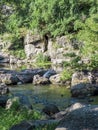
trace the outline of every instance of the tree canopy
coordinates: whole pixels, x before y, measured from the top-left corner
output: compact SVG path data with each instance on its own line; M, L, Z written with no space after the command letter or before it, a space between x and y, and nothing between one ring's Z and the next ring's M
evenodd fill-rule
M3 5L8 5L8 6L13 8L13 13L11 14L7 17L4 16L5 14L1 12L0 15L1 17L0 24L4 27L0 28L1 33L4 28L5 28L6 31L13 32L17 31L18 32L20 28L26 28L32 30L36 30L41 33L43 34L48 33L53 36L62 35L76 32L84 28L85 25L88 21L90 25L89 19L91 19L95 14L97 18L96 18L95 22L98 23L98 15L97 17L98 9L98 1L96 0L48 0L50 1L42 0L17 0L1 0L0 4L1 8ZM95 28L94 25L92 26L93 30Z

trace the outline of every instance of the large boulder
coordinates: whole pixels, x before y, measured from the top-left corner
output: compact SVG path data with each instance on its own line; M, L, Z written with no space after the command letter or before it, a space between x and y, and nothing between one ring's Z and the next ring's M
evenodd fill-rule
M0 107L5 107L8 99L8 96L4 95L0 95Z
M31 125L32 124L27 121L24 121L19 124L17 124L11 127L9 130L33 130L35 128Z
M16 76L18 80L17 84L19 82L21 82L22 84L27 83L32 83L33 78L33 74L21 72L19 74L18 72Z
M68 109L67 108L67 112L63 118L60 122L56 129L54 130L68 130L66 129L71 130L85 130L83 129L88 130L98 130L98 123L97 125L98 119L98 105L85 105L78 103L77 103L73 105Z
M91 85L93 84L87 83L80 83L76 85L71 88L71 93L73 98L74 97L84 98L88 96L93 95L94 92L96 88Z
M39 75L35 75L33 78L33 83L34 85L43 84L44 85L45 84L49 84L50 82L48 79L48 78L43 77Z
M56 71L55 71L51 69L49 70L42 76L49 79L50 77L56 74Z
M37 75L37 74L41 76L42 76L48 71L46 69L40 68L38 69L26 69L21 71L21 72L26 73L32 74L33 75Z
M42 112L43 112L50 117L51 117L55 114L59 112L60 112L57 106L53 104L49 104L45 106L42 110Z
M32 107L32 105L28 97L29 96L27 96L23 94L16 94L18 93L12 95L15 95L13 97L8 99L6 105L6 109L10 109L11 108L17 110L20 108L30 109L34 109Z
M16 74L11 73L8 73L4 74L0 74L0 82L6 84L17 84L18 80L18 78L14 75Z
M61 84L61 75L60 74L56 74L56 75L51 76L49 79L52 84Z
M52 76L51 75L49 79L52 84L58 84L63 85L61 84L67 85L71 84L69 83L71 82L65 79L66 80L62 80L62 75L60 74L56 74Z
M6 103L6 109L10 109L11 108L15 110L18 110L20 106L20 102L18 97L13 97L15 98L9 98Z
M73 97L84 97L90 95L92 95L95 90L95 86L93 77L91 73L87 71L83 72L76 72L72 75L71 88L71 93Z
M9 89L6 85L2 83L1 85L0 83L0 95L8 94L9 93Z

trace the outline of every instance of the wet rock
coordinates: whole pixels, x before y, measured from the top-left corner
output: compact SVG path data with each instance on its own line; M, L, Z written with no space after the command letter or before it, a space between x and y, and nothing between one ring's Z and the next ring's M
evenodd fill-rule
M11 127L9 130L33 130L34 129L35 130L35 128L40 129L44 126L46 125L50 125L60 122L57 120L38 120L32 121L33 120L29 121L23 121L19 124L17 124Z
M5 107L8 99L8 96L4 95L0 95L0 107Z
M98 84L97 87L96 85L92 95L94 96L98 95Z
M60 112L57 106L53 104L49 104L45 106L42 111L43 112L50 117L51 117L55 114L59 112Z
M20 82L24 84L25 83L32 83L33 78L33 74L20 72L21 73L17 73L16 78L17 76L18 82L16 83Z
M85 105L78 103L77 103L73 105L67 110L67 114L65 116L60 122L58 126L55 130L67 130L65 129L72 130L85 130L83 129L88 130L98 130L98 126L97 121L98 123L98 117L97 119L98 115L98 105Z
M45 84L49 84L51 82L47 79L49 78L42 77L38 75L35 75L33 79L33 83L34 85L43 84L44 85Z
M9 130L33 130L34 127L27 121L24 121L19 124L17 124L11 127Z
M92 95L95 90L95 87L93 83L93 78L91 73L86 71L84 72L77 72L72 75L71 88L71 93L73 97L84 97L90 95Z
M77 85L72 87L71 90L72 97L76 97L83 98L87 97L89 95L93 95L93 94L95 90L95 89L91 84L87 83L79 83L81 84L77 84Z
M6 104L6 108L8 109L12 108L16 110L20 108L33 109L32 106L32 105L29 100L29 99L26 95L22 94L13 94L13 97L9 99L8 100Z
M9 73L5 73L7 74L0 74L0 82L6 84L17 84L18 80L19 81L17 77L16 78L15 74Z
M1 85L0 83L0 95L3 95L9 93L9 89L6 85L2 83Z
M0 60L3 60L4 58L1 54L0 56Z
M61 79L62 75L61 77L61 74L57 74L52 76L49 78L49 79L52 84L58 84L63 85L61 84L69 85L70 83L70 81L64 80Z
M37 75L37 74L41 76L42 76L48 71L46 69L40 68L38 69L26 69L20 72L28 73L33 75Z
M56 72L55 71L50 69L51 70L49 70L42 76L49 79L50 77L56 74Z
M4 59L0 59L0 63L9 63L9 58L7 57L2 58Z
M56 74L56 75L51 76L49 79L52 84L60 84L61 82L61 75L60 74Z
M10 74L14 74L18 73L14 70L11 70L0 68L0 74L8 74L6 73Z
M6 103L6 109L10 109L11 108L17 110L18 110L20 106L20 102L18 97L13 97L15 98L8 99Z
M42 69L33 69L35 70L31 69L27 69L20 72L17 72L13 70L10 70L0 69L0 81L1 83L10 84L17 84L21 82L22 84L27 83L32 83L33 79L33 76L39 74L37 75L43 76L47 71L47 70L40 68Z

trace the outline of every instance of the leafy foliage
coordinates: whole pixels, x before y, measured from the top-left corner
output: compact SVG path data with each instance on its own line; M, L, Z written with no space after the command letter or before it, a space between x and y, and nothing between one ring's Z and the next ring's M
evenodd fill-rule
M42 35L47 34L53 37L69 34L67 35L74 35L72 36L79 40L77 41L81 41L84 43L83 47L78 49L81 49L81 55L88 57L92 60L91 67L94 62L95 61L96 62L92 56L93 54L97 59L96 55L98 48L98 0L49 0L48 2L45 0L18 0L18 3L17 0L1 0L0 3L0 33L8 32L12 33L16 36L21 38L21 37L25 35L27 29L28 30L32 30L32 34L36 32L41 34ZM12 8L12 13L7 14L6 11L4 12L3 6L6 5Z
M43 53L39 53L36 57L36 65L41 67L48 66L52 63L50 63L50 58L47 56L43 55Z
M98 10L98 1L96 0L65 0L67 1L63 0L49 0L48 2L45 0L38 0L34 1L30 0L18 0L18 2L15 0L7 1L9 0L1 0L0 5L4 5L5 4L10 5L8 6L14 5L14 10L12 14L10 14L10 16L6 18L5 24L6 30L11 31L16 30L16 31L23 27L29 28L33 30L35 29L43 34L44 33L48 33L54 36L59 35L61 35L74 32L76 29L76 24L81 23L79 26L83 24L88 17L93 14L96 14ZM79 30L82 27L78 27ZM1 22L2 22L2 18L0 21Z
M41 118L41 117L40 113L34 111L30 111L26 109L23 109L19 111L15 111L14 109L6 110L4 108L0 108L0 129L3 130L8 130L11 126L21 122L21 121L26 120L37 119Z

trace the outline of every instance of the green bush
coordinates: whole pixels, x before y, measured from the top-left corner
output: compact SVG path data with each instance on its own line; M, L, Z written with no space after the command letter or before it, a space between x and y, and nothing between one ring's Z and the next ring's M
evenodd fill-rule
M11 126L21 122L21 121L25 120L29 120L40 119L41 117L40 113L38 112L33 111L25 109L24 109L17 111L13 110L15 109L5 110L4 108L0 108L0 130L9 130L9 129Z
M25 27L34 30L36 29L39 32L43 34L47 34L48 33L52 35L53 36L62 35L70 33L72 33L83 28L84 24L83 24L87 18L94 14L97 14L98 10L98 1L96 0L92 1L94 0L59 0L49 0L47 4L47 1L45 0L38 0L34 1L30 0L18 0L18 2L14 0L9 1L7 0L2 0L0 3L0 5L3 5L4 3L10 6L12 6L13 4L14 9L14 13L12 13L8 18L7 16L5 21L3 19L3 15L2 12L0 13L2 26L4 25L6 29L6 31L9 31L13 33L13 32L17 34L19 31L19 29ZM95 25L93 25L91 20L88 20L90 25L92 29L96 30ZM3 23L3 20L5 22ZM95 22L94 24L96 24Z
M36 57L36 65L41 66L41 67L46 66L52 64L50 62L50 58L47 56L43 55L43 53L39 53Z
M63 81L70 80L72 75L72 70L66 69L64 69L63 73L62 71L61 80Z

